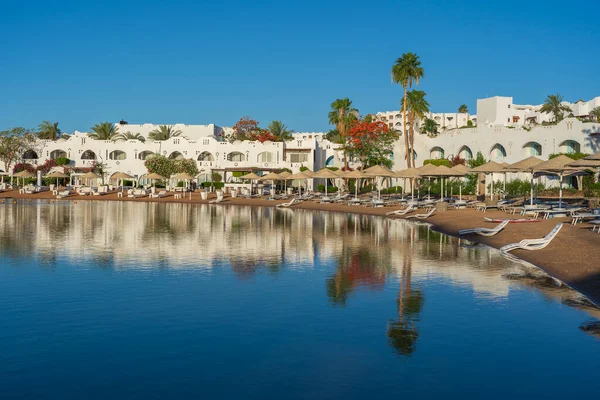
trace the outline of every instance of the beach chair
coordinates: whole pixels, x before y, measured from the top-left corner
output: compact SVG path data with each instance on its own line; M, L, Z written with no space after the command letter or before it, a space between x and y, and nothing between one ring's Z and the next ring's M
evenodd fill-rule
M277 204L276 207L277 208L285 208L289 207L293 205L301 202L301 200L293 199L289 201L289 202Z
M476 228L459 230L459 235L473 234L475 233L484 236L493 236L500 232L509 222L509 220L504 220L494 228Z
M77 192L78 194L84 196L93 194L92 193L92 188L90 187L81 187Z
M70 195L70 190L65 190L58 193L56 197L57 199L61 199Z
M153 198L161 198L166 197L168 191L164 190L159 191L161 192L155 193L150 194L150 197Z
M539 250L544 248L554 239L562 227L562 224L557 224L553 230L541 239L525 239L517 243L509 244L500 248L501 253L505 253L516 249L531 250Z
M593 232L597 230L598 233L600 233L600 219L596 219L596 220L589 221L589 224L593 225L591 231Z
M218 191L217 194L217 198L213 200L209 201L209 204L217 204L223 201L224 197L224 195L222 191Z
M391 211L386 213L387 216L403 216L407 214L416 210L417 209L413 206L411 205L407 207L407 208L399 210Z
M349 196L349 194L342 194L344 195L339 195L333 198L332 201L337 203L344 202Z
M94 197L95 196L99 196L104 195L108 193L108 187L106 186L99 186L96 191L93 192Z
M433 215L437 209L433 208L427 213L425 214L417 214L411 215L406 217L406 219L414 218L421 219L426 219Z

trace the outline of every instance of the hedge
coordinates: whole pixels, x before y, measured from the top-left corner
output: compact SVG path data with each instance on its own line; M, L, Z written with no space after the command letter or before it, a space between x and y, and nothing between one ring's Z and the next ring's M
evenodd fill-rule
M334 186L328 186L327 191L329 193L333 193L338 191L338 188ZM318 191L321 192L325 192L325 185L318 185L317 188Z
M426 159L428 160L424 160L423 165L430 164L435 165L433 166L438 166L442 165L446 166L450 168L451 166L451 164L449 160L445 159Z

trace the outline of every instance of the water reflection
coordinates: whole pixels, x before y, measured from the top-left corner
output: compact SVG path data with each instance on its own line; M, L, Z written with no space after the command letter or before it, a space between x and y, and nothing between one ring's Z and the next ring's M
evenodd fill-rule
M506 299L514 286L535 288L548 298L582 307L581 296L527 265L512 262L501 257L498 252L490 248L460 246L460 240L434 232L427 226L369 216L254 207L233 207L200 205L85 201L79 203L3 204L0 208L0 250L3 257L37 259L44 268L60 268L64 262L84 268L130 269L143 272L161 269L180 271L201 269L210 274L216 268L229 267L238 279L251 281L260 274L277 275L285 269L305 269L326 268L325 295L332 307L352 307L352 299L358 292L383 291L388 286L397 287L395 310L396 317L386 323L387 342L401 355L408 356L414 353L419 339L419 326L426 297L425 281L444 280L457 287L468 288L477 296L488 299ZM598 317L597 308L585 303L584 308L593 316Z

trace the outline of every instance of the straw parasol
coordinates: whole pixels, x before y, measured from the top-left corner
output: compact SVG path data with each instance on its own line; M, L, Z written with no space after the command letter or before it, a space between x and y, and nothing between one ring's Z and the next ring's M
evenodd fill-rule
M252 172L240 177L243 179L249 180L251 181L251 185L250 192L252 195L253 187L253 181L258 180L262 178L253 172Z
M355 185L355 198L358 198L358 195L359 179L367 178L368 176L363 171L357 170L353 170L355 171L350 171L345 173L344 178L349 179L357 179L357 181Z
M288 178L288 179L293 180L304 180L311 179L312 177L306 174L304 173L306 172L299 172L295 174L291 174ZM299 187L299 194L301 197L301 184Z
M532 168L533 172L541 175L546 174L556 175L559 176L559 208L562 203L562 191L563 177L571 175L578 172L582 172L581 168L578 168L569 166L574 160L564 155L560 155L556 157L538 164Z
M375 178L380 177L384 178L389 177L396 177L396 174L387 168L379 165L376 165L371 167L364 170L363 172L368 175L375 177ZM380 200L381 196L381 189L379 184L377 185L378 189L378 197Z
M134 177L126 173L122 172L115 172L111 177L111 179L116 179L117 181L117 186L121 186L121 191L123 194L124 190L123 186L124 186L123 182L125 179L130 180L134 179ZM119 185L119 180L121 181L121 185Z
M56 171L46 175L46 178L56 178L56 186L58 189L59 183L59 179L68 177L68 175L58 171Z
M411 179L411 196L414 201L414 181L415 179L421 177L420 172L418 168L409 168L404 170L396 172L396 177L401 178L408 179L406 178ZM404 187L405 185L406 187L406 181L405 183Z
M443 178L445 177L460 176L464 176L465 174L461 172L452 169L444 165L440 165L434 169L429 169L428 175L441 178L441 198L444 199L444 189L443 185L444 183Z
M195 179L195 177L185 172L177 174L173 176L172 175L172 179L175 179L179 181L181 180L186 182ZM192 192L190 189L190 199L191 201Z
M273 186L276 180L280 180L284 179L278 174L273 172L271 172L268 174L260 177L260 180L265 181L270 180L272 183Z
M493 161L491 161L478 167L472 169L471 172L476 173L483 173L486 175L496 173L506 173L505 167L500 164ZM490 198L493 200L493 188L494 182L492 177Z
M327 197L327 189L328 185L327 184L327 179L335 179L340 178L339 174L338 174L331 170L327 168L323 168L313 175L313 178L321 178L326 179L325 190L325 197Z
M570 164L567 166L580 168L581 167L596 168L600 168L600 153L595 153L595 154L588 156L576 161L574 161Z
M23 178L32 178L36 177L36 174L32 172L25 170L19 172L14 174L13 176Z
M544 161L534 156L532 156L525 159L515 163L508 165L505 169L510 172L528 172L531 174L530 179L530 205L533 205L534 189L534 177L533 168Z
M287 192L287 181L292 174L288 171L283 171L278 174L282 179L284 182L284 191Z
M80 176L80 178L84 179L87 181L95 179L100 179L100 176L90 171Z
M155 181L158 180L163 180L166 178L161 175L156 173L150 173L152 174L145 175L144 178L146 179L150 179L152 182L153 187L155 187Z

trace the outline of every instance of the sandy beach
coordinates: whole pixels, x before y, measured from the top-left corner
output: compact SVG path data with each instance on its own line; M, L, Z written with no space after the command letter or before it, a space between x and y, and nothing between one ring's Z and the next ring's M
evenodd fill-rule
M561 232L546 248L536 251L527 251L521 250L513 251L514 255L541 268L552 276L564 282L585 295L597 304L600 304L600 234L590 231L590 225L585 223L572 226L568 218L555 218L534 223L508 224L504 230L495 236L487 237L476 235L468 235L464 238L496 248L528 238L541 238L554 228L558 222L563 224ZM484 214L472 209L450 210L436 214L426 220L434 230L453 236L458 236L458 230L483 226L492 227L496 224L484 222L484 217L504 219L518 219L517 215L510 215L500 211L489 211ZM202 200L199 193L192 193L191 200L188 192L186 199L175 199L170 192L167 197L154 199L144 198L120 198L116 192L100 196L83 196L75 194L58 201L50 192L29 195L19 194L15 189L0 193L0 201L5 202L14 199L71 202L75 204L80 201L113 201L206 204L217 196L211 194L208 200ZM290 208L383 216L394 208L377 208L357 206L349 206L345 204L322 204L311 201L305 201ZM216 207L240 205L273 207L286 201L271 201L264 198L259 199L233 198L226 195L225 200Z

